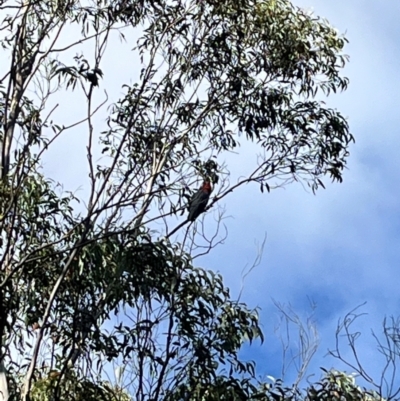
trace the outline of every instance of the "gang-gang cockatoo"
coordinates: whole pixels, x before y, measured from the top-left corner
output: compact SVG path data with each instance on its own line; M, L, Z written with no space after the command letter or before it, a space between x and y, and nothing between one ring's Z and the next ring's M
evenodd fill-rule
M212 189L210 181L205 180L199 190L193 195L189 203L188 209L189 213L188 217L189 221L194 221L200 214L204 212L208 202Z

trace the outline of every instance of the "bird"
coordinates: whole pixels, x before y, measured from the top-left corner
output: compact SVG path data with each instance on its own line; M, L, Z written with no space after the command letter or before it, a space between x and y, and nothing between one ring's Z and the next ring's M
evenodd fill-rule
M212 191L212 187L210 181L206 179L203 183L199 190L193 195L189 203L188 208L189 213L188 216L188 220L193 222L200 214L204 212L208 202L210 195Z

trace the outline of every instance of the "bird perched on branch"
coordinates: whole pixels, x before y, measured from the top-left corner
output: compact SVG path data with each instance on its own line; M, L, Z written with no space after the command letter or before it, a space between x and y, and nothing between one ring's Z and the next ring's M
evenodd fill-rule
M204 212L208 202L212 189L210 181L206 179L203 183L199 190L194 194L189 203L188 210L189 210L188 221L194 221L200 214Z

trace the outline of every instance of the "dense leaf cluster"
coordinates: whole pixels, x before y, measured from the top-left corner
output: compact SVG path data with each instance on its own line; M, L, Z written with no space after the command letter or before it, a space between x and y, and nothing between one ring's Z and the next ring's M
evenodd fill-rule
M341 73L347 58L342 52L346 41L326 22L298 8L286 0L138 0L102 0L83 2L72 0L30 0L19 6L8 0L1 2L1 57L12 64L1 72L0 102L0 384L5 364L11 391L16 398L31 399L103 398L102 381L112 363L123 366L129 381L124 387L136 400L288 399L295 396L278 386L276 391L257 382L254 363L241 361L237 353L244 342L262 337L256 312L232 299L220 276L199 267L194 255L210 252L216 243L191 225L178 241L172 240L170 227L204 178L210 180L215 188L208 207L217 209L222 199L243 184L254 182L266 191L300 180L316 191L326 176L341 182L353 138L345 118L317 97L346 89L349 81ZM82 149L71 139L74 156L83 152L87 166L81 175L88 178L83 192L72 193L51 179L51 173L40 167L52 153L54 143L74 130L87 141ZM103 68L104 58L118 56L106 52L115 32L130 43L134 33L139 35L134 48L138 80L123 86L122 98L109 105L106 91L105 100L97 104L108 78ZM255 163L243 154L244 170L236 183L231 175L230 154L249 141L260 151ZM62 118L71 110L67 95L79 92L86 115L68 124ZM103 105L108 105L100 128L93 118ZM322 390L319 400L329 399ZM79 379L92 375L90 383Z

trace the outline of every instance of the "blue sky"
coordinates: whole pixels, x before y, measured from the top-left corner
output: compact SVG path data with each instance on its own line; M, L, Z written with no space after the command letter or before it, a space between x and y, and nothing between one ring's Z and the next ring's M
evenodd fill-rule
M350 79L350 86L347 92L329 98L328 105L339 109L348 119L357 144L351 146L351 155L343 183L330 185L316 194L308 193L298 184L268 194L259 194L257 187L246 187L226 200L226 207L233 218L228 220L229 236L224 246L217 249L207 260L207 264L220 271L234 294L238 293L241 283L241 271L246 264L251 264L257 252L255 242L261 242L264 234L268 235L261 264L246 278L242 300L252 306L258 306L262 309L261 320L267 335L266 344L259 349L255 347L243 353L248 357L256 359L263 373L279 376L280 360L278 341L274 340L273 328L279 319L271 299L284 303L290 303L295 311L304 316L310 311L308 297L317 305L315 315L321 342L320 349L309 368L319 376L318 367L343 367L339 363L325 356L327 349L334 346L336 323L352 309L365 302L360 311L368 313L357 321L355 328L363 333L359 341L359 351L363 362L378 379L382 368L371 337L371 328L379 335L382 331L382 321L385 316L398 316L400 296L399 285L400 248L399 159L400 139L399 135L400 31L400 2L296 0L295 4L304 8L313 8L315 14L325 18L351 41L345 50L351 58L345 73ZM350 355L344 341L342 350L344 355Z
M279 376L281 359L279 344L272 330L279 320L272 298L284 304L290 303L295 311L305 317L309 312L309 298L317 305L315 316L321 339L320 349L311 365L310 372L316 372L319 378L318 367L341 367L336 362L324 356L327 349L334 346L334 335L337 321L353 308L367 301L361 310L369 314L360 319L355 327L362 332L359 349L365 365L378 376L381 370L370 334L372 329L381 334L381 322L385 316L398 316L400 299L399 283L400 249L399 161L400 139L399 133L400 73L400 2L368 0L295 0L295 4L304 8L313 8L315 14L324 17L351 41L344 51L352 57L344 73L351 79L348 91L329 98L329 106L338 108L348 119L357 144L352 145L348 167L342 184L327 185L326 190L319 190L315 196L298 185L292 185L268 194L261 194L256 186L246 186L225 199L224 204L230 218L226 220L229 235L224 244L215 249L209 257L198 260L199 265L221 272L234 297L238 295L242 284L242 270L247 265L251 265L257 253L257 245L268 234L261 263L245 279L242 300L251 307L261 307L261 322L266 334L266 344L244 350L243 355L258 361L260 373ZM45 171L65 184L66 189L84 188L87 182L81 171L86 168L84 137L76 129L54 144L53 154L45 159ZM102 85L108 90L110 101L116 101L122 92L121 84L137 80L138 72L134 55L127 50L134 46L119 44L117 40L113 45L112 53L123 52L124 58L105 57L102 68L106 74ZM74 121L80 112L84 116L86 103L80 94L68 93L68 113L63 108L57 109L53 119L63 124ZM243 147L244 158L254 157L250 148ZM98 103L103 99L103 91L98 90Z

